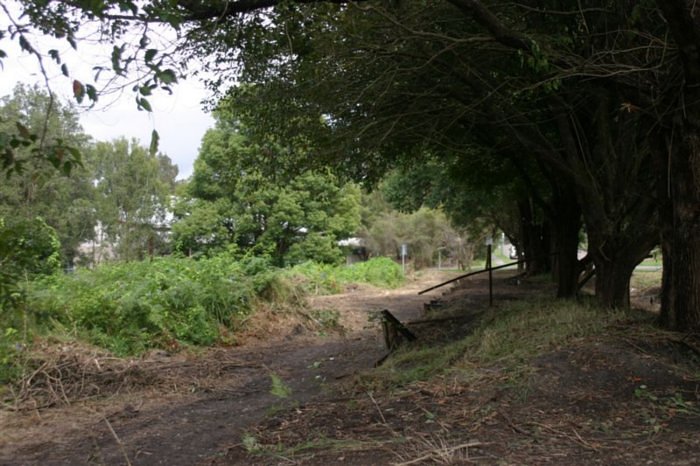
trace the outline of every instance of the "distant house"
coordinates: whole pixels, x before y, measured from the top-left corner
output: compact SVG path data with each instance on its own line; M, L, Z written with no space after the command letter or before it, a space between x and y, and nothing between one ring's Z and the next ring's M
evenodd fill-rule
M366 261L369 257L369 252L365 244L365 239L358 237L353 237L340 240L337 243L345 253L346 258L346 262L348 265L353 263Z

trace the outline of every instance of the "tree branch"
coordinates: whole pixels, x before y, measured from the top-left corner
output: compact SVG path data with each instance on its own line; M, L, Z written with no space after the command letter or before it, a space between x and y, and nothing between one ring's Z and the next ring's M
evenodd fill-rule
M700 27L692 15L686 0L656 0L657 7L662 11L669 26L669 29L678 47L679 53L685 69L686 78L690 84L696 85L700 84Z
M508 28L478 0L446 0L453 5L466 15L473 17L476 21L487 29L494 37L500 43L514 49L530 52L532 43L529 38Z

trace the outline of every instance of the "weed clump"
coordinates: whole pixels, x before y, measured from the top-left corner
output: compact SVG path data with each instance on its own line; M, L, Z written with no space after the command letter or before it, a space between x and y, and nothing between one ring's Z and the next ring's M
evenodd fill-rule
M288 271L290 278L298 282L308 292L314 294L333 294L341 292L344 286L353 283L364 283L384 288L396 288L403 284L405 279L401 266L389 258L381 257L364 262L356 263L349 266L335 266L310 262L297 265Z
M25 283L26 306L22 311L26 321L31 320L31 327L41 332L57 332L69 335L106 349L119 356L135 355L152 348L173 350L183 346L208 346L220 343L234 344L235 336L258 308L293 307L303 305L305 295L320 287L325 294L342 290L342 283L363 282L390 287L399 285L403 278L400 268L393 261L383 258L352 266L335 267L309 263L287 270L274 267L263 257L249 257L238 260L229 254L197 260L181 257L162 257L150 261L106 263L94 269L82 269L70 274L57 273ZM9 369L18 339L8 334L0 350L1 363L7 370L6 378L10 378ZM29 340L27 333L23 339L26 344ZM332 327L333 322L324 322Z
M28 286L27 301L38 327L61 327L94 344L108 349L118 355L137 354L154 347L173 349L180 345L208 346L217 343L220 337L219 327L236 329L253 310L255 301L278 286L273 284L276 276L270 268L242 261L235 261L223 255L197 261L184 258L158 258L152 261L105 264L93 270L80 270L73 274L58 274L35 281Z

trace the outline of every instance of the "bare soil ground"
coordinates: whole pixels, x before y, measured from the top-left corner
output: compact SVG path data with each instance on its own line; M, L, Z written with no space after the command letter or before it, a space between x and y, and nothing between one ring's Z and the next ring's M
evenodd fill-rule
M320 335L290 321L275 339L253 341L244 347L220 348L196 354L171 355L156 353L135 361L111 360L108 356L72 347L60 348L56 366L65 372L80 366L82 376L70 375L82 385L50 383L62 374L50 372L44 392L35 392L36 410L29 401L0 413L0 465L155 464L173 465L380 464L630 464L688 465L700 463L700 370L696 342L665 333L650 333L629 322L629 331L583 339L545 353L532 362L526 379L516 384L496 367L475 368L473 377L448 374L401 388L374 390L358 377L386 354L377 323L368 319L374 312L387 308L403 321L420 321L424 302L441 297L440 290L418 297L417 291L449 277L435 272L421 276L400 290L386 291L360 286L341 295L315 298L310 303L309 318L338 310L343 334ZM422 342L441 343L467 334L488 304L486 280L475 277L441 298L464 311L459 320L410 326ZM500 273L494 290L498 302L540 292L548 285L524 286Z

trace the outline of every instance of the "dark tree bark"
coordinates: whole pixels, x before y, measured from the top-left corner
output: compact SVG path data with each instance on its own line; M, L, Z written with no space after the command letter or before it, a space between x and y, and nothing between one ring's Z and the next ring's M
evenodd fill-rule
M634 268L658 242L657 207L653 191L655 179L652 168L652 152L640 137L641 117L629 114L621 114L615 106L616 90L600 86L592 89L588 102L575 110L564 101L554 103L553 110L556 115L559 133L565 153L564 158L571 169L572 179L588 234L588 252L596 268L595 296L604 307L629 307L629 284Z
M611 308L628 308L630 304L630 280L635 267L642 261L652 247L653 241L649 241L625 250L616 250L604 247L594 248L590 251L596 269L595 282L595 296L603 306ZM598 245L599 241L593 240L589 243ZM604 248L608 250L609 255L605 254Z
M580 269L578 257L579 235L582 225L581 210L572 190L560 186L560 192L554 196L554 209L558 214L556 221L552 223L553 242L552 261L552 271L557 282L557 298L571 298L575 296L578 290L578 278L580 274Z
M528 199L518 201L518 210L520 214L522 243L526 262L525 266L525 270L528 275L534 275L550 271L548 257L549 246L548 241L549 236L546 225L541 221L537 221L532 202Z
M665 168L659 171L665 178L665 192L661 204L663 223L661 239L663 257L662 304L660 319L661 324L670 329L693 332L700 331L700 110L696 107L692 112L688 112L681 122L682 134L667 151L659 153L660 165Z
M664 265L662 297L661 323L668 328L683 331L700 332L700 84L700 21L694 11L696 3L683 0L656 0L668 23L670 32L676 43L680 61L684 71L685 80L668 133L669 150L665 152L659 151L660 165L668 169L659 173L664 179L662 185L666 186L666 197L661 201L666 221L662 233L662 246Z
M532 198L533 203L541 209L547 221L544 225L549 233L545 238L549 237L548 242L549 250L544 252L547 266L551 271L553 278L557 285L557 298L571 298L575 296L578 290L578 277L581 271L578 258L579 234L582 226L581 209L577 200L574 186L570 179L560 173L556 173L539 160L536 165L551 190L549 195L543 195L540 191L540 185L534 182L532 175L526 168L526 164L519 159L520 153L508 157L519 172L520 177ZM517 139L519 131L514 131Z

